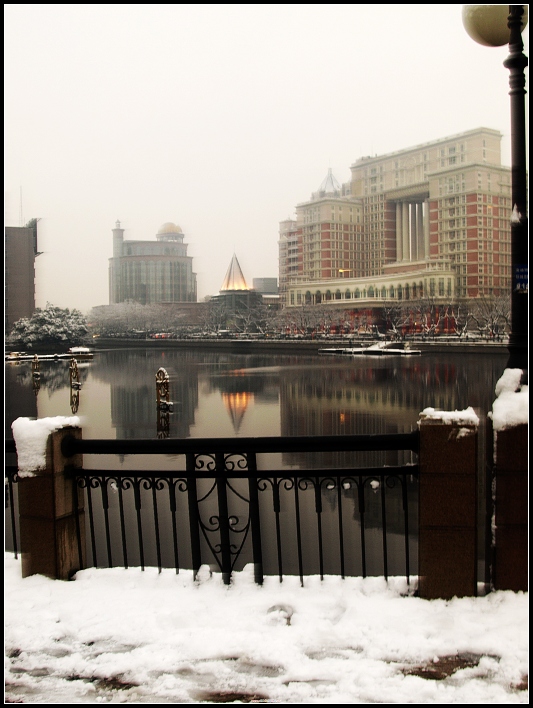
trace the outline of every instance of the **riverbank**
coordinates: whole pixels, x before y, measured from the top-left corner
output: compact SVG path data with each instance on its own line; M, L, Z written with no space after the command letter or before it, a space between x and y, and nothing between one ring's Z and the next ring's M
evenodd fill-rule
M332 347L356 347L360 345L366 346L373 343L372 341L358 342L336 339L300 340L295 339L275 340L217 339L149 339L105 338L101 337L93 340L94 350L103 349L140 348L159 349L178 349L224 351L229 351L233 353L257 353L274 352L296 354L317 354L320 349ZM437 340L420 340L409 342L411 346L424 352L439 353L452 353L499 354L507 352L507 343L490 343L473 341L441 342Z

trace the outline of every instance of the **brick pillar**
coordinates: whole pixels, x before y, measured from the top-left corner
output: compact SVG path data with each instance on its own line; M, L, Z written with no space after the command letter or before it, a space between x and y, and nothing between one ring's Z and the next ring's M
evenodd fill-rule
M80 428L66 427L50 434L47 441L46 452L46 468L37 472L35 477L22 477L18 483L22 578L38 573L54 579L68 580L77 570L85 566L85 530L83 490L77 488L74 481L65 475L65 465L73 465L78 468L82 467L82 455L66 458L61 453L61 442L65 435L73 435L77 438L81 438L82 432ZM82 558L80 564L76 515L76 503L78 512L81 535Z
M419 596L427 599L475 596L477 592L477 448L478 433L477 425L445 422L437 417L426 417L422 415L420 420L419 487Z
M493 485L494 522L492 583L495 590L528 591L528 425L524 423L507 428L493 432L494 450Z

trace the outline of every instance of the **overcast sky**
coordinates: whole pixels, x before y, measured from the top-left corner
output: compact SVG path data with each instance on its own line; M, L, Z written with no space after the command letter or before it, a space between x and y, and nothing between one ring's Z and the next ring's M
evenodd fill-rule
M38 216L40 255L36 262L36 305L51 303L88 312L92 306L108 304L108 260L112 255L112 229L119 218L128 239L154 239L161 224L170 220L182 227L198 278L198 298L218 293L234 252L250 285L254 277L278 277L278 222L295 215L295 207L317 189L330 168L341 183L350 179L350 167L359 157L396 151L482 126L501 131L503 164L510 165L509 72L502 65L509 48L490 49L476 44L463 30L460 5L265 4L261 5L119 4L6 4L5 9L5 224L16 226Z

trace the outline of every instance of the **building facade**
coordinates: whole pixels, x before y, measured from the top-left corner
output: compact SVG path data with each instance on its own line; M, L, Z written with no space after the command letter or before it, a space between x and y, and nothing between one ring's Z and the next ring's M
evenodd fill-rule
M264 295L278 295L278 283L277 278L267 277L263 277L261 278L253 278L253 289L256 290Z
M296 306L306 302L313 304L358 298L374 303L382 299L402 300L428 296L445 299L469 299L510 294L511 283L510 227L511 211L511 170L501 165L501 133L486 127L470 131L381 156L359 158L351 167L351 181L341 186L330 174L308 202L296 206L296 220L286 220L280 223L279 252L280 295L285 306Z
M151 304L168 304L197 302L196 275L193 271L192 257L187 255L187 246L184 242L184 235L180 227L170 222L163 224L156 235L156 241L144 240L140 241L124 240L124 230L117 220L113 233L113 256L109 264L109 298L110 304L125 302L136 302L144 305Z
M9 333L16 321L22 318L31 318L35 310L35 258L39 254L37 250L37 227L38 219L32 219L25 227L5 227L4 261L5 267L5 334Z

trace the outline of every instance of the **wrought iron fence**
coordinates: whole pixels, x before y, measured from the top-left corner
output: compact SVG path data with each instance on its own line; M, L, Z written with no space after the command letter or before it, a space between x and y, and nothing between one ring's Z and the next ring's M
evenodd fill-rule
M87 567L128 567L189 568L197 572L203 564L221 572L224 582L229 583L233 572L252 562L256 583L262 583L264 575L299 575L301 582L308 575L379 576L404 575L408 582L417 571L416 562L418 464L358 468L282 469L258 470L257 456L261 453L390 450L418 450L418 432L396 435L338 436L283 438L116 440L84 440L67 437L63 442L64 454L169 454L183 456L186 469L126 471L67 468L66 473L76 479L78 487L85 490L85 511L77 517L79 565L87 552ZM12 470L7 476L11 500L16 475ZM12 533L16 549L16 521L12 503Z

